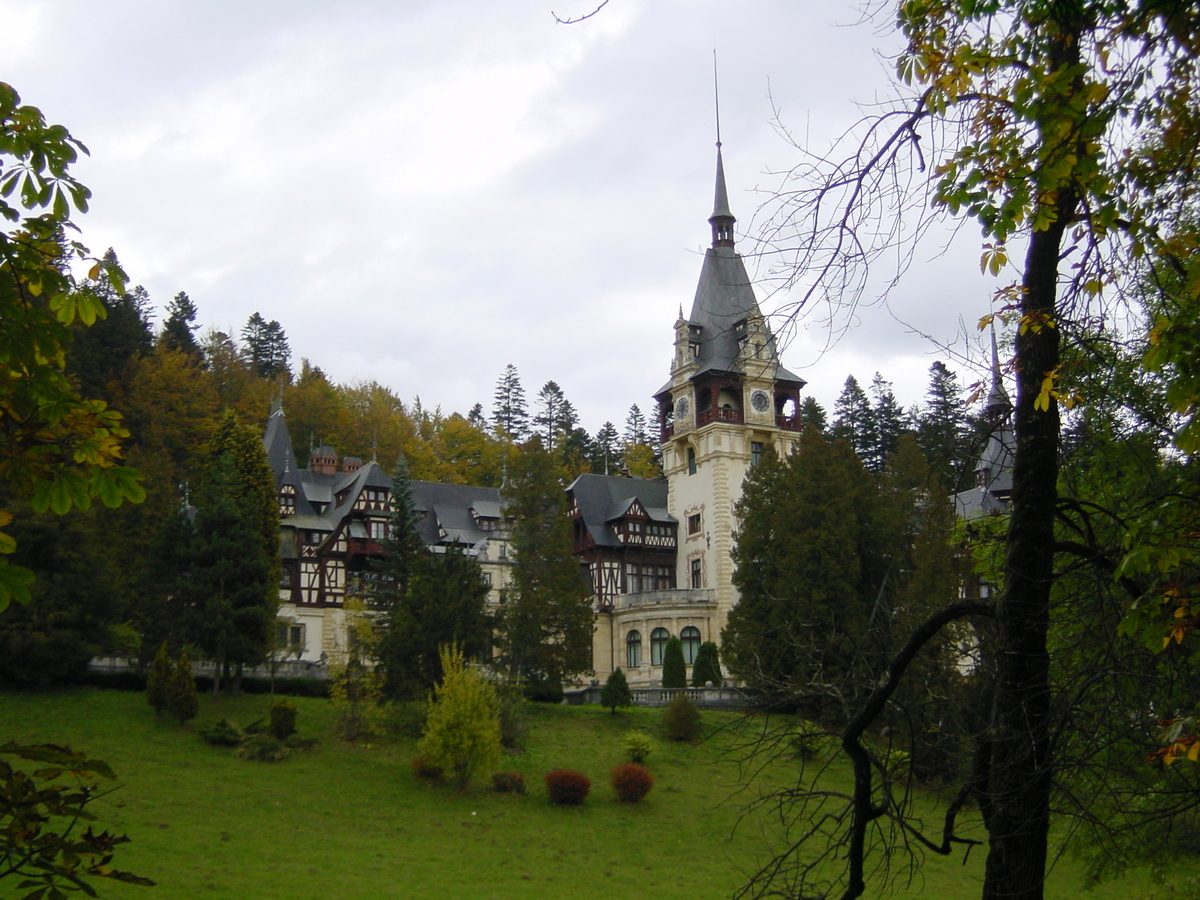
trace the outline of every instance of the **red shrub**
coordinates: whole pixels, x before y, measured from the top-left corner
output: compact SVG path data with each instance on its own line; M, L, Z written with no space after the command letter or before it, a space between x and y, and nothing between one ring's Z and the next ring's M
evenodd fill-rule
M616 766L612 771L611 780L620 800L624 802L635 803L642 799L651 789L654 783L652 775L645 766L635 763L628 763Z
M544 776L551 802L560 805L578 805L582 804L590 789L590 780L582 774L571 770L555 770Z

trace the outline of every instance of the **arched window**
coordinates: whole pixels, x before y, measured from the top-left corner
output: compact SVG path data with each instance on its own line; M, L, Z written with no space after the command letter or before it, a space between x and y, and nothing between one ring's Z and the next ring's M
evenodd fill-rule
M626 642L627 656L627 668L634 669L641 666L642 642L640 632L636 630L632 630L628 633Z
M685 663L688 665L694 664L701 642L701 635L699 629L693 626L683 628L680 635Z
M655 666L661 666L663 662L664 649L666 644L669 639L669 632L664 628L659 627L653 630L650 637L651 653L651 664Z

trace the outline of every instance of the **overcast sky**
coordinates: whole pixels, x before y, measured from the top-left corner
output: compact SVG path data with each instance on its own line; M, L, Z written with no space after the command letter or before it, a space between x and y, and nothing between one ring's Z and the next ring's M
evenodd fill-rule
M507 363L516 364L530 400L547 379L557 380L592 432L607 418L622 426L630 403L651 410L651 394L669 375L673 321L690 307L709 231L714 171L713 50L718 54L725 169L742 248L751 247L756 211L797 154L772 125L775 108L794 135L820 150L859 116L860 106L886 94L897 37L859 19L850 3L826 0L615 0L588 22L564 27L552 18L589 12L591 0L0 0L0 77L91 148L76 173L94 192L92 211L80 220L84 240L96 253L113 246L134 283L144 284L161 310L182 289L197 303L201 324L237 334L253 311L282 322L297 366L305 356L339 382L373 378L405 398L464 413L477 401L489 411L496 380ZM865 308L833 349L818 309L791 334L782 356L828 409L851 372L865 384L880 370L905 406L923 399L930 363L946 356L914 330L948 341L987 312L991 286L978 274L978 243L972 231L940 259L930 243L886 307ZM788 297L759 291L766 314L785 307ZM951 361L965 386L980 376Z

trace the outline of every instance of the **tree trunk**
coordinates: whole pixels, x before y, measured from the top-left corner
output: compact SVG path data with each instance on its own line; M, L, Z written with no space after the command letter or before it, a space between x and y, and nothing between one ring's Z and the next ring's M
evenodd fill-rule
M999 672L990 738L990 768L987 788L989 844L983 900L1042 900L1047 857L1052 766L1049 727L1050 701L1050 670L1047 643L1053 564L1054 529L1059 440L1059 412L1053 397L1045 410L1034 407L1045 377L1060 364L1056 299L1059 257L1063 234L1076 205L1073 196L1063 195L1058 202L1059 219L1045 231L1033 232L1025 264L1022 333L1017 338L1018 387L1015 418L1016 446L1005 569L1005 594L998 608Z

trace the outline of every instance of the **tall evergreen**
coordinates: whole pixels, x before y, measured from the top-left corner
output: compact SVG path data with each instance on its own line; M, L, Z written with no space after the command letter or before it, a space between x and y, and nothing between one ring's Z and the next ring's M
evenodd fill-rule
M109 272L115 271L124 275L114 251L110 248L104 255L106 265L102 267L98 278L85 280L77 290L91 295L102 303L106 314L87 327L77 322L72 329L73 339L65 370L76 379L84 396L96 398L107 398L109 383L122 376L131 361L151 350L153 343L150 321L151 301L144 287L140 285L126 289L118 288Z
M592 444L592 472L596 474L616 474L616 470L620 467L621 451L618 432L612 422L606 421L594 437Z
M828 428L828 423L826 411L814 397L806 396L801 402L798 413L800 428L811 427L824 433Z
M819 712L827 703L839 699L847 677L861 670L860 646L867 631L869 607L863 595L861 545L865 505L860 496L870 482L858 460L844 442L831 442L814 429L805 429L792 455L784 461L769 451L747 477L737 509L742 525L733 554L736 570L733 581L742 595L721 636L726 665L768 700Z
M595 617L587 588L581 576L578 562L571 554L571 528L560 471L551 453L535 438L523 445L509 472L505 514L514 521L511 544L514 563L512 579L497 616L497 645L501 665L511 676L535 685L557 685L591 669L592 635Z
M278 578L263 548L259 519L242 499L246 491L231 452L221 452L210 462L195 497L196 511L188 571L181 585L191 616L193 641L218 665L213 690L218 690L221 678L233 668L257 664L266 657L278 602Z
M664 648L662 670L662 687L666 689L687 688L686 667L681 642L678 636L672 635L668 640Z
M876 372L871 383L871 395L872 399L870 417L873 442L864 461L868 469L877 472L882 471L887 457L894 452L901 434L909 429L906 414L895 399L891 383L883 379L880 373Z
M195 323L198 313L197 308L185 292L180 291L167 306L167 314L159 339L161 344L168 349L198 357L202 354L195 338Z
M239 424L231 411L227 411L219 423L209 444L208 451L210 460L216 460L225 454L229 455L237 475L234 499L242 508L242 514L252 522L256 532L258 542L274 583L278 584L281 574L281 561L279 551L279 508L274 475L258 430L250 426Z
M533 420L534 429L541 438L544 446L548 448L559 448L561 444L575 429L578 421L578 415L558 384L553 379L544 385L537 395L538 411Z
M627 416L623 440L626 445L637 444L650 445L651 441L648 430L646 417L640 409L639 405L635 403L631 406Z
M852 374L847 379L841 393L835 402L834 409L834 421L829 434L836 439L844 440L861 460L867 460L872 454L877 442L870 400Z
M971 468L971 447L970 430L966 408L955 374L940 361L936 361L930 366L929 375L930 379L925 403L918 422L917 431L918 439L934 474L942 485L949 490L961 490L969 485L963 483Z
M510 363L506 367L499 379L495 390L492 411L492 422L494 427L508 436L514 441L523 441L528 433L529 419L524 391L516 367Z
M245 351L254 370L260 377L271 380L281 377L290 380L290 350L286 336L278 320L267 322L257 310L251 315L242 331Z

